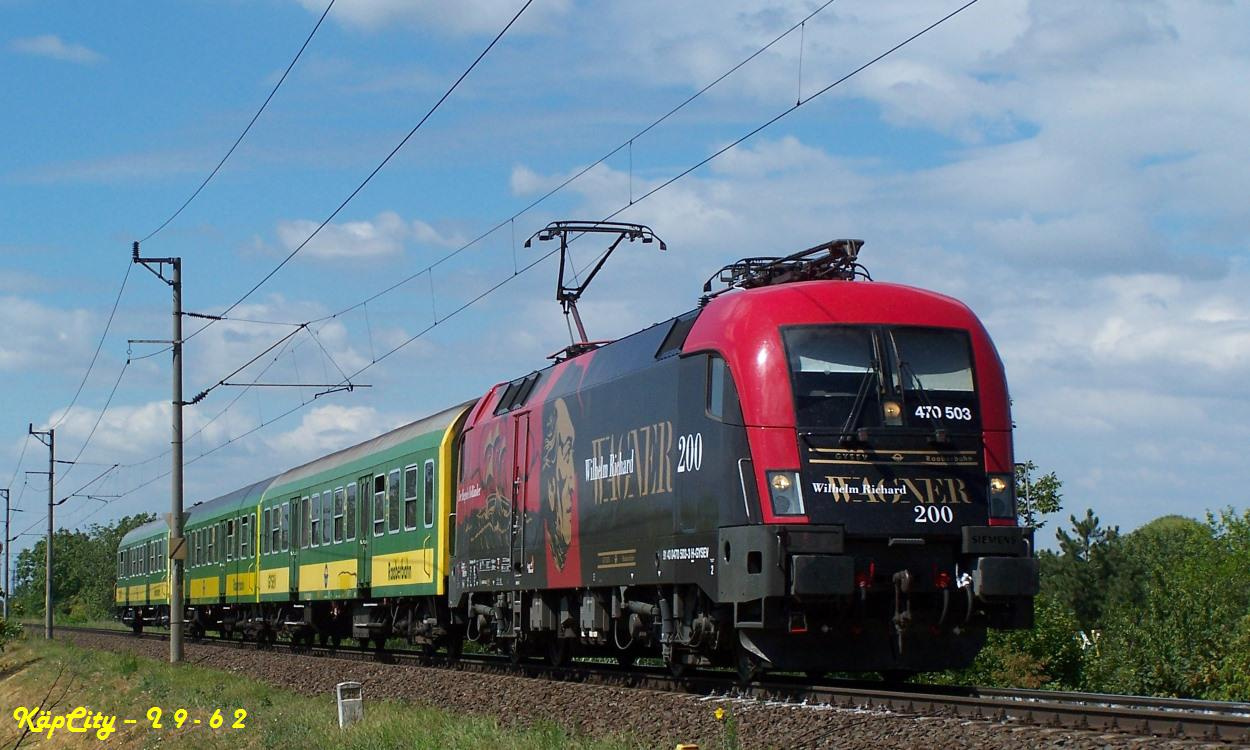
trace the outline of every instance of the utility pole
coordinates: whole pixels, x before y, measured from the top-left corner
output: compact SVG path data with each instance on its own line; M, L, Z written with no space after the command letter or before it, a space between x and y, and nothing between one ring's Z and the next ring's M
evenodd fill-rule
M140 258L139 242L133 242L132 262L142 265L172 288L173 314L172 340L152 343L169 343L172 348L172 425L171 450L172 454L170 532L170 663L180 663L183 659L183 630L184 606L183 585L185 550L183 535L183 439L182 350L181 267L181 258ZM170 278L164 277L163 270L167 264L172 270Z
M10 527L10 488L0 488L0 492L4 493L5 508L4 557L4 577L3 590L4 596L2 618L7 622L9 615L10 584L9 571L9 549L11 532Z
M50 641L53 637L53 557L55 462L55 428L44 431L35 431L32 423L28 427L29 434L34 436L49 448L48 492L47 530L45 564L45 638Z

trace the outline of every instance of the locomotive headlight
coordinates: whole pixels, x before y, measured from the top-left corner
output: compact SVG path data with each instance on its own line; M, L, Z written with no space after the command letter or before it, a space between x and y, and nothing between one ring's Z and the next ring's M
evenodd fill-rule
M898 419L901 415L901 406L897 402L891 401L887 401L884 405L884 414L887 419Z
M989 475L988 485L989 517L993 519L1016 519L1016 506L1013 479L1011 475L996 475Z
M799 480L798 472L790 471L769 471L767 475L772 508L774 515L803 515L805 511Z

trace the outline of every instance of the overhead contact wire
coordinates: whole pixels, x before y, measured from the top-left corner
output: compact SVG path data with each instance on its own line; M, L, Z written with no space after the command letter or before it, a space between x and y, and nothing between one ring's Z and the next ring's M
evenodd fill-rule
M408 133L350 194L296 247L280 262L245 293L228 307L221 315L226 315L247 299L275 275L313 240L370 182L420 129L441 106L493 48L533 2L533 0L527 0L524 4L475 59ZM188 341L209 327L216 321L210 321L183 339Z
M302 45L262 104L225 154L209 174L175 212L159 226L143 238L140 242L146 242L160 232L182 213L207 185L230 157L267 107L302 55L335 3L335 0L330 1Z
M605 162L626 147L632 147L633 142L664 122L800 27L837 0L827 0L800 21L745 58L611 150L518 211L475 237L468 242L416 272L357 303L332 314L309 321L314 323L336 317L375 300L408 283L471 248L506 225L513 222L582 177L595 167Z

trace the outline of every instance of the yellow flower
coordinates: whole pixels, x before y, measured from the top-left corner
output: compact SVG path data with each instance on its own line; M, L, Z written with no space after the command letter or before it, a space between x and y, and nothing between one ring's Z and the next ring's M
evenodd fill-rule
M724 707L717 707L714 712L715 718L719 721L723 720L725 713Z

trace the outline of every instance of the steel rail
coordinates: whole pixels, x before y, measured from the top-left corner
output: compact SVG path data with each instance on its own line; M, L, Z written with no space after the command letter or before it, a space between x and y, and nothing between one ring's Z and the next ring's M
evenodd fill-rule
M742 686L732 672L710 670L695 671L676 679L664 667L622 666L580 661L556 668L536 660L513 661L507 656L467 653L452 661L445 654L403 650L381 651L353 646L303 646L283 641L296 654L322 658L412 665L660 691L788 703L886 711L906 715L953 716L966 719L1245 744L1250 743L1250 703L1055 691L927 685L893 685L857 680L839 680L814 684L782 675ZM61 630L133 638L137 635L127 630L63 626ZM205 636L198 641L210 644L252 645L256 642ZM144 632L137 637L164 641L168 636L162 632Z

